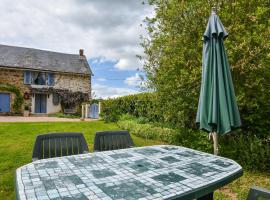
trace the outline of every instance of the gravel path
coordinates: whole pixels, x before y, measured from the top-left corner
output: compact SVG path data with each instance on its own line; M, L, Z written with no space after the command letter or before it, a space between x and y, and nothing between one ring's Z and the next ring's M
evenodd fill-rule
M77 122L81 121L80 119L76 118L72 119L68 118L48 117L38 117L34 116L29 117L15 116L0 116L0 122ZM85 121L93 121L97 119L95 119L85 119Z

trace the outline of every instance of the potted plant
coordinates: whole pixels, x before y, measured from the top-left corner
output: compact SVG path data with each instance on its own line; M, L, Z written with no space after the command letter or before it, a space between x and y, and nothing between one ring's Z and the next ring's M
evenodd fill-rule
M25 117L29 117L30 110L29 109L29 105L25 105L23 115Z

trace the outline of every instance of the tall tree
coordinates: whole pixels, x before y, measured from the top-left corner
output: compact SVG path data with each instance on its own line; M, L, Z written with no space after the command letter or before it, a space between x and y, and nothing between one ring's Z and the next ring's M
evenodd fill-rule
M250 132L262 137L268 137L268 131L266 127L270 127L270 42L270 0L218 0L214 1L198 0L148 0L148 2L155 10L155 15L145 19L147 27L148 35L142 39L142 45L144 48L146 56L144 64L144 69L147 75L150 87L157 92L164 122L172 124L177 127L181 127L196 128L195 121L195 117L197 109L201 78L202 52L202 37L212 6L216 6L218 10L218 14L230 36L225 41L237 98L243 124L243 129L246 133Z

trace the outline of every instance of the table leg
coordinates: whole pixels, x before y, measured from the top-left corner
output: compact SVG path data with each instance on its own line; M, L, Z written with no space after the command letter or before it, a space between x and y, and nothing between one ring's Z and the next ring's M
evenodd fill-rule
M198 200L213 200L213 193L214 192L210 193L204 196L197 199Z

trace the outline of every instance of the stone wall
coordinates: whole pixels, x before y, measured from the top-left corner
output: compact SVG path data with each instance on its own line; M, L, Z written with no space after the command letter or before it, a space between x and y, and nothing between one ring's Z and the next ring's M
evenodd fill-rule
M0 68L0 83L9 84L13 85L20 89L22 95L26 92L30 93L30 86L24 84L24 73L22 70L6 69ZM10 109L11 112L14 113L14 109L12 107L13 102L14 104L15 94L8 91L3 91L3 90L0 92L5 92L10 93L11 102ZM24 100L24 104L22 106L22 110L25 104L30 105L31 105L31 96L29 100Z
M55 74L55 83L54 88L59 89L66 89L70 90L74 92L79 91L85 93L91 94L91 77L90 75L86 75L68 74Z
M70 90L74 92L78 91L89 94L89 98L91 95L91 76L89 75L66 74L55 74L55 84L52 88L61 89L66 89ZM30 85L25 85L24 82L24 70L8 69L0 68L0 83L9 84L13 85L19 88L21 92L22 95L26 92L30 93ZM14 111L12 107L13 101L14 103L15 94L12 93L7 91L1 91L4 92L10 93L11 101L10 100L11 103L10 108L12 113L14 113ZM22 110L24 107L24 105L29 105L30 107L32 103L31 98L31 94L29 100L24 100L24 104L22 106Z

